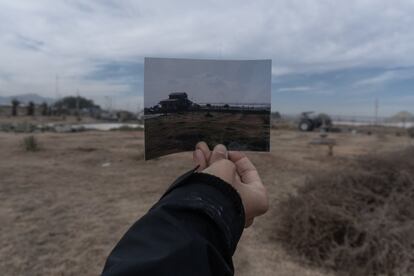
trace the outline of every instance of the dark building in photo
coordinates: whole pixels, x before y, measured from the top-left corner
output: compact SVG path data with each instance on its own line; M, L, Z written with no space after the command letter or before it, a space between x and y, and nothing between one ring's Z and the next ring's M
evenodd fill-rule
M163 111L170 112L185 111L191 108L193 104L188 98L188 96L186 92L176 92L169 94L169 98L164 100L162 100L158 103Z

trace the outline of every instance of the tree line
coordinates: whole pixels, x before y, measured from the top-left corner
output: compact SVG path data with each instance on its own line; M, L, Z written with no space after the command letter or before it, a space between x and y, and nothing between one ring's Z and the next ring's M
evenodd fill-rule
M95 104L92 100L79 96L68 96L59 100L52 104L49 104L45 102L39 105L40 110L40 114L43 116L60 115L64 115L74 111L78 112L83 109L100 109L100 106ZM14 99L11 102L12 106L11 113L12 116L18 116L18 109L21 104L20 100ZM26 105L26 116L35 116L35 103L31 101Z

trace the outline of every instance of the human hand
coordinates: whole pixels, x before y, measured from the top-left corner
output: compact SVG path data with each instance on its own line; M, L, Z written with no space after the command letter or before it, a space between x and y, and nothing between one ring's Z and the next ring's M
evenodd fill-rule
M254 218L263 214L268 210L268 199L267 192L255 167L245 154L237 151L228 151L224 145L218 145L211 151L205 142L199 142L196 146L193 156L194 162L199 166L198 171L216 176L233 186L238 192L241 198L244 207L245 215L245 226L246 228L253 224Z

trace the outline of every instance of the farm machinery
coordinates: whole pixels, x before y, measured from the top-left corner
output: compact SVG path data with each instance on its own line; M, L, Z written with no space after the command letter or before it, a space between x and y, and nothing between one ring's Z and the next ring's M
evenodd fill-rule
M329 131L332 127L332 120L329 115L322 113L313 116L311 115L315 113L313 111L309 111L307 112L303 112L301 115L298 126L299 130L305 132L313 131L315 129L320 129L325 131Z

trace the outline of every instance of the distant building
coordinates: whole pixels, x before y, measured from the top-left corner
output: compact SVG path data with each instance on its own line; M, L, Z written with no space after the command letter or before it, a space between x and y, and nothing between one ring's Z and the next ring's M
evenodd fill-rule
M12 114L12 105L0 105L0 116L11 116ZM20 104L17 108L17 116L26 116L27 114L27 105ZM35 105L34 108L34 115L41 115L40 105Z
M123 111L120 111L116 112L117 120L120 122L133 121L137 120L137 116L133 113L128 111L121 110Z
M12 110L12 106L10 105L0 105L0 116L11 116Z
M170 112L186 111L187 110L193 105L193 102L188 99L188 97L187 93L183 92L177 92L169 94L169 99L162 100L158 103L163 111Z

